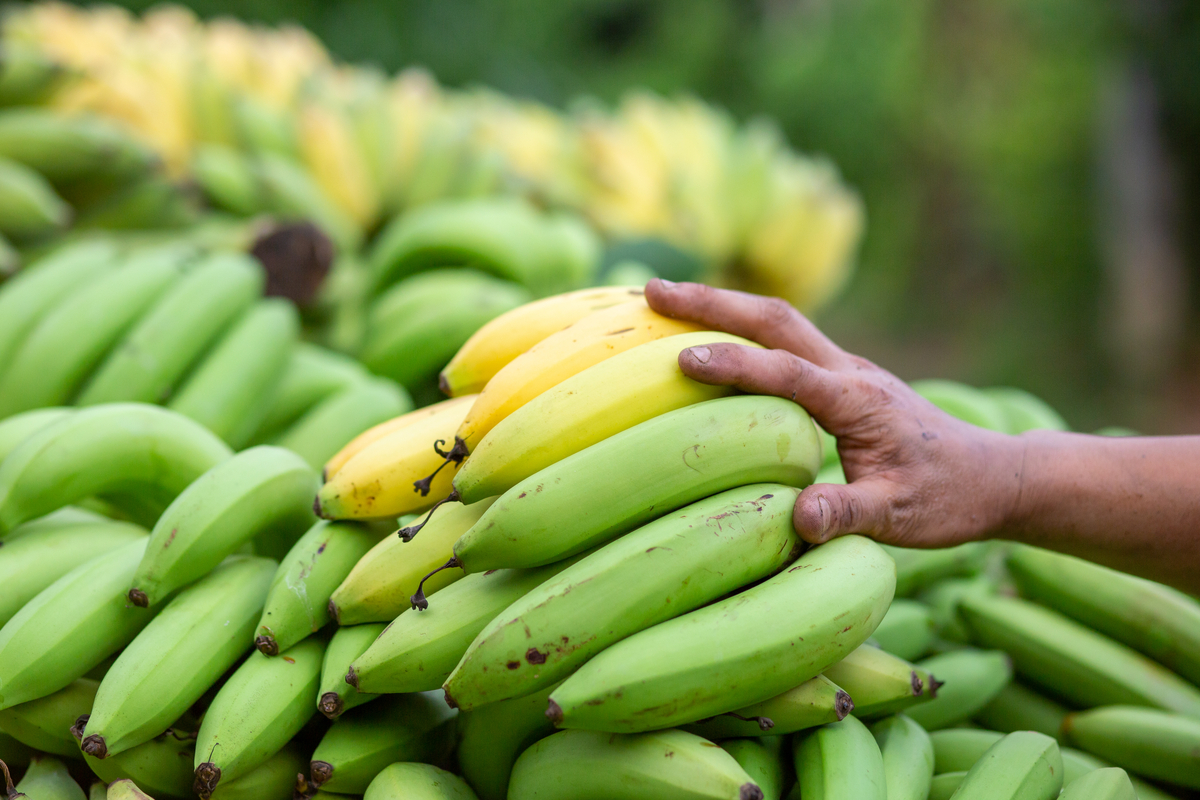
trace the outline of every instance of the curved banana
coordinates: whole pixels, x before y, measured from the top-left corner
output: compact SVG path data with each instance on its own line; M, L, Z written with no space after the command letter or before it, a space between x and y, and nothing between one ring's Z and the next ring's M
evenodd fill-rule
M1060 797L1064 800L1139 800L1139 795L1125 770L1118 768L1102 768L1086 775L1066 785Z
M365 792L363 800L476 800L476 795L462 779L452 773L432 765L408 762L392 764L382 770L371 782Z
M222 782L211 795L210 800L287 800L293 798L297 780L307 768L307 762L302 752L296 746L290 745L285 747L259 766L234 780ZM310 800L314 798L304 795Z
M83 791L71 776L63 763L57 759L34 756L23 777L16 787L16 791L8 794L9 798L27 797L34 800L86 800Z
M326 649L317 696L317 709L329 719L335 719L348 710L374 699L378 695L360 691L346 680L352 663L366 651L386 627L384 623L368 623L337 628Z
M781 736L754 738L732 739L720 742L721 748L730 754L747 773L762 792L764 800L782 800L786 776L781 755L783 743Z
M757 737L782 735L842 720L856 707L848 693L824 675L818 675L777 696L762 702L684 726L684 729L713 740L719 740L736 737Z
M934 771L934 750L929 734L918 724L902 713L878 721L870 728L882 755L887 800L924 800L928 794Z
M187 798L192 796L194 748L195 733L171 728L153 739L116 755L101 759L85 754L84 759L94 774L104 782L114 784L119 781L131 781L144 790L159 798ZM85 715L71 730L81 735L87 719Z
M972 716L973 721L989 729L1006 733L1021 730L1033 730L1058 739L1062 724L1068 712L1066 708L1057 702L1042 695L1017 681L1013 681L1007 685L986 705Z
M71 222L73 211L41 174L16 161L0 157L0 234L17 239L32 239L42 237L64 228Z
M918 659L927 653L933 642L934 634L934 623L929 609L924 603L899 598L894 601L872 637L877 644L884 650L906 660Z
M322 401L311 409L292 426L275 439L275 443L300 455L317 471L348 442L373 426L404 413L412 408L411 398L401 385L385 379L369 379L350 387Z
M76 739L71 735L71 728L79 717L90 712L99 683L95 680L80 678L53 694L13 706L0 711L0 730L22 743L39 751L75 759L82 759Z
M909 713L912 707L929 701L937 696L937 687L931 673L871 645L862 645L825 669L824 675L847 692L854 701L854 714L861 719L872 719L902 711Z
M272 398L271 404L254 437L255 443L262 443L280 434L294 424L318 404L338 393L368 379L369 375L359 362L345 355L301 340L293 348L284 376Z
M954 796L962 800L1052 800L1058 797L1063 785L1063 765L1058 746L1054 739L1032 731L1023 731L1007 735L990 747L970 769L959 785Z
M481 800L506 800L511 772L514 764L521 753L534 743L554 733L555 728L545 715L550 690L546 689L525 697L491 703L476 709L460 712L456 724L457 738L456 756L461 773Z
M868 728L852 715L838 722L829 723L813 730L797 740L794 746L794 765L801 796L820 798L854 798L858 800L888 800L884 761L879 746Z
M48 407L19 413L0 421L0 463L4 460L16 447L29 437L53 423L63 419L72 413L71 409L63 407Z
M454 398L411 411L374 426L355 437L324 464L324 481L332 480L339 470L354 457L371 445L395 432L414 424L425 421L435 416L446 415L448 424L452 418L455 426L461 422L462 416L477 397L472 394Z
M949 726L968 719L989 702L1012 680L1012 662L1004 652L964 648L935 656L920 662L918 666L929 673L936 684L933 700L904 712L930 731Z
M1133 706L1114 705L1068 715L1063 727L1064 734L1068 740L1085 750L1139 775L1192 789L1200 789L1200 721L1193 717Z
M6 108L0 115L0 156L23 164L45 176L51 183L62 184L86 179L93 180L126 181L147 173L156 166L158 159L150 148L121 128L100 117L90 116L65 116L47 108Z

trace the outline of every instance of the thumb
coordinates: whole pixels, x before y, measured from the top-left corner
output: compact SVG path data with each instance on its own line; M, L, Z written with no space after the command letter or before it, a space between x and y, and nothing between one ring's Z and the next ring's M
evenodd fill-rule
M885 532L889 526L888 496L885 482L865 479L849 484L817 484L808 487L801 492L794 509L793 520L794 527L803 539L813 544L820 544L843 534L859 533L874 537Z

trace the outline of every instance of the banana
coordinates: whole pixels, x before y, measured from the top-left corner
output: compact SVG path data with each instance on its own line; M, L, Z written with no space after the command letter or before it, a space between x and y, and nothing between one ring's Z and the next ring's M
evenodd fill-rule
M33 800L85 800L84 792L70 775L65 765L57 759L46 757L34 757L21 780L17 785L15 793L9 793L9 798L27 797Z
M412 402L408 394L400 385L385 379L369 379L359 384L348 388L320 402L275 440L277 444L301 455L317 471L348 442L370 428L411 410Z
M54 423L63 419L72 413L70 409L62 407L48 407L19 413L0 421L0 463L4 460L16 447L33 434Z
M241 216L252 216L264 210L268 201L255 166L250 157L231 148L216 144L205 144L198 147L192 157L189 172L206 200L214 207Z
M1064 706L1015 681L1005 686L990 702L973 715L973 720L987 728L1008 733L1018 730L1033 730L1058 739L1067 710Z
M104 503L91 497L78 506L66 506L39 518L21 524L0 538L0 545L13 542L30 534L40 534L46 531L57 530L65 526L118 521L119 510L106 506L103 510L113 512L113 516L105 516L98 511Z
M141 790L132 780L125 779L119 780L109 785L105 796L107 800L156 800Z
M99 681L82 678L74 681L66 687L48 696L7 708L0 712L0 730L22 743L39 751L75 759L82 759L77 742L71 734L71 728L79 717L90 712Z
M1064 770L1064 785L1073 781L1086 774L1096 770L1111 767L1111 764L1082 751L1064 746L1060 739L1060 752L1063 758ZM1059 733L1061 737L1061 729Z
M703 331L675 335L642 344L592 366L552 387L503 419L477 444L454 479L454 488L465 502L500 494L544 468L611 436L664 413L734 393L731 388L705 385L684 376L678 365L679 352L691 346L721 341L756 346L746 340L727 334Z
M765 800L781 800L786 777L781 755L783 742L779 735L752 739L734 739L723 741L720 746L733 757L751 778L753 783L758 786Z
M69 519L56 525L53 516L32 522L18 528L37 528L14 539L8 538L0 549L0 586L5 587L0 597L0 627L13 617L26 603L70 571L116 548L145 536L146 530L133 524L109 520L82 521Z
M740 396L707 401L672 411L629 428L537 472L510 488L455 545L455 554L468 572L504 567L527 567L550 563L603 542L706 496L749 483L778 483L802 488L815 477L820 448L810 416L799 406L785 399L756 396Z
M368 623L337 628L326 649L317 699L317 709L329 719L336 719L347 710L374 699L377 695L361 691L346 680L352 663L364 653L386 628L385 623Z
M904 714L898 714L875 723L870 729L881 752L886 790L885 796L889 800L924 800L928 794L934 771L934 750L928 733L918 724Z
M389 764L399 761L433 762L447 754L452 743L455 712L446 705L437 691L384 698L345 714L331 726L313 753L310 769L312 782L324 791L340 794L358 794L364 792L372 779Z
M515 358L496 373L482 390L479 399L464 420L456 436L472 451L496 425L533 399L592 366L643 344L670 336L702 330L697 324L664 317L651 310L644 299L639 298L593 312L567 327L549 335Z
M6 237L0 234L0 277L5 279L9 278L20 270L22 262L22 258L21 254Z
M1063 726L1064 737L1074 744L1138 775L1192 789L1200 789L1200 720L1188 716L1132 706L1114 705L1068 715Z
M123 181L146 174L156 166L158 160L151 149L118 127L100 117L82 116L69 117L41 108L13 108L0 112L0 156L23 164L57 185L87 179L104 178L113 181Z
M63 64L55 60L42 48L32 43L21 42L13 37L6 37L3 52L0 56L0 105L7 106L42 102L69 72Z
M879 746L868 728L852 715L838 722L828 723L809 732L797 739L794 748L794 763L801 796L805 798L842 798L860 800L888 800L883 758Z
M264 418L270 406L272 394L278 387L286 370L299 327L297 311L291 303L280 298L270 298L257 302L220 340L206 358L191 374L171 399L170 408L203 424L235 448L247 443Z
M895 567L875 543L860 536L844 536L809 551L782 573L736 595L635 634L604 650L567 679L552 695L548 713L558 726L623 731L664 727L699 720L769 698L812 677L861 644L871 634L892 600ZM788 625L779 625L781 615L787 615Z
M84 241L60 247L50 255L35 261L0 287L0 378L2 378L14 355L24 340L42 318L61 301L112 268L117 250L112 243L100 240Z
M208 430L179 414L154 406L139 404L108 404L78 411L28 437L0 465L0 532L10 531L17 525L85 498L115 491L133 491L142 499L168 505L191 481L230 456L229 448Z
M267 558L234 557L176 596L124 650L101 683L82 741L83 752L100 759L126 751L159 735L228 670L250 647L251 637L277 563Z
M975 574L982 568L987 549L986 543L972 542L950 548L928 550L906 548L884 545L885 550L891 555L896 563L897 577L897 597L908 597L937 582L952 577Z
M164 248L151 251L86 283L64 299L39 321L15 353L0 382L0 417L37 407L62 405L71 400L83 381L109 350L179 277L183 266L176 251Z
M367 519L398 516L427 508L437 499L450 493L453 471L444 469L430 477L445 461L431 445L452 441L455 432L467 410L467 402L453 400L427 409L420 409L364 432L364 441L354 440L326 466L326 481L317 494L317 514L328 519ZM425 491L418 491L417 483L422 483Z
M849 694L853 701L854 714L861 719L877 718L902 711L909 714L913 706L930 701L937 696L937 688L930 672L871 645L862 645L825 669L824 675Z
M107 786L104 782L96 781L89 787L88 796L88 800L106 800L108 790Z
M84 759L94 774L106 783L114 784L119 781L132 781L139 787L159 798L192 798L192 792L195 734L171 728L153 739L116 755L101 760L85 753ZM71 730L81 734L87 719L85 715Z
M90 203L85 200L76 202L79 212L74 225L81 230L114 230L119 231L174 230L191 226L200 221L200 210L197 200L179 184L165 175L150 174L121 187Z
M71 207L56 194L53 188L41 174L15 161L0 156L0 234L16 239L34 239L46 236L67 227L71 221L73 213Z
M476 795L466 783L458 776L432 765L416 763L394 763L385 768L371 781L364 795L364 800L476 800Z
M757 737L786 734L841 720L854 709L854 703L849 694L823 675L818 675L783 693L765 701L688 725L684 729L713 740L720 740L735 737Z
M957 771L935 775L931 782L928 800L951 800L960 785L967 775L967 771Z
M441 508L424 529L422 535L408 542L393 536L386 537L363 556L333 593L330 600L330 610L339 625L351 625L366 622L389 622L413 605L411 598L421 589L426 596L463 577L461 571L445 570L437 573L422 585L422 578L446 562L458 537L478 520L491 501L484 501L468 506L457 503L450 503Z
M330 523L322 521L312 526L297 542L282 561L273 579L256 633L255 646L266 656L275 656L325 626L330 620L328 605L331 594L346 577L357 562L379 541L380 537L365 527L351 523Z
M906 660L915 660L926 654L931 646L934 635L933 620L928 607L920 602L899 598L894 601L872 637L882 649Z
M1003 738L1004 734L996 731L967 728L946 728L929 733L934 755L934 769L937 774L956 772L965 772L975 765L987 750Z
M908 710L907 714L930 731L949 726L968 719L986 705L1012 680L1013 663L1005 653L996 651L983 651L967 648L938 655L920 662L918 666L928 672L937 683L936 692L932 701Z
M347 356L301 340L293 348L285 374L272 399L271 406L255 434L255 443L262 443L280 434L294 424L319 403L369 378L361 364Z
M1119 768L1106 768L1098 770L1076 780L1067 785L1060 796L1064 800L1138 800L1138 795L1126 771Z
M307 763L303 754L294 746L286 746L261 765L234 780L222 782L212 794L210 800L288 800L293 797L298 777L307 769Z
M667 730L631 735L570 730L558 732L535 743L518 758L513 768L507 800L634 800L647 797L668 798L675 800L762 800L764 794L733 756L698 736L677 730Z
M939 408L952 416L976 426L995 431L1008 432L1008 418L1000 403L982 391L958 382L946 380L922 380L911 382L911 386L916 392Z
M550 690L544 690L525 697L496 702L472 710L460 712L456 723L457 739L456 756L461 773L481 800L506 800L512 768L520 754L536 742L556 732L553 725L546 717L545 712Z
M261 267L244 254L220 254L194 267L167 292L112 351L81 391L77 403L83 405L121 401L164 402L184 375L229 325L249 307L262 291L265 276Z
M968 595L960 603L960 609L974 637L985 646L1005 649L1022 677L1081 707L1121 704L1151 706L1200 717L1200 690L1140 654L1054 612L1019 599Z
M643 290L628 286L612 286L585 289L549 297L526 304L505 313L487 323L468 339L440 373L439 386L446 395L454 397L480 392L509 363L547 338L578 322L592 313L641 297Z
M565 678L590 658L625 637L688 612L776 573L799 555L804 546L792 526L793 509L800 491L776 484L752 484L712 496L659 519L603 547L513 602L480 632L445 683L446 692L460 708L471 708L485 703L526 695Z
M1184 594L1161 584L1136 577L1077 558L1022 545L1012 550L1007 560L1009 571L1024 595L1141 652L1196 684L1200 684L1200 603Z
M996 387L981 390L999 405L1006 422L1006 431L1014 435L1030 430L1051 430L1066 431L1070 428L1060 414L1041 399L1024 390L1010 387Z
M267 151L258 155L254 166L265 203L265 209L285 218L309 219L332 239L339 250L349 252L358 250L363 234L355 222L344 211L331 201L303 166L288 158Z
M256 534L266 530L294 542L313 523L310 500L318 482L311 468L297 455L280 447L260 446L238 453L202 475L174 500L153 528L145 557L134 576L128 597L138 607L156 606L177 590L201 578Z
M995 594L999 588L996 580L987 574L981 574L968 578L952 578L939 581L919 594L920 601L929 609L936 637L942 641L963 644L970 644L970 634L959 612L959 604L964 594L973 593L987 595Z
M264 764L296 735L315 712L313 699L317 691L326 641L320 637L312 637L290 648L280 658L271 658L254 651L223 684L205 713L196 741L195 772L195 792L206 800L212 795L222 781L231 781Z
M128 582L145 550L147 539L139 538L83 565L68 573L30 601L0 630L0 710L41 698L67 687L130 642L150 621L153 615L148 611L128 608L124 595Z
M959 800L1051 800L1058 797L1063 785L1063 764L1058 746L1054 739L1032 731L1023 731L1006 735L987 750L966 774L954 795Z

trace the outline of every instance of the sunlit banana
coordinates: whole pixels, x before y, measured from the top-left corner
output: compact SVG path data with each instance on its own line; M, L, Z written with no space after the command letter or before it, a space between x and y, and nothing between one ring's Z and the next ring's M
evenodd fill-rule
M551 563L605 541L696 500L736 486L765 482L801 487L810 484L816 471L820 451L812 422L803 408L787 400L756 395L709 400L658 416L608 438L531 475L505 492L455 546L455 553L468 572Z
M887 800L888 796L884 763L880 748L870 730L853 715L842 720L821 726L797 739L794 746L794 764L802 798L855 798L859 800Z
M905 715L898 714L875 723L870 729L879 747L882 756L887 800L922 800L927 797L934 772L934 753L929 734L921 726Z
M1007 416L999 402L978 389L958 382L946 380L922 380L912 382L911 387L936 406L952 416L972 424L989 430L1005 432L1008 428Z
M1063 765L1058 746L1054 739L1032 731L1010 733L990 747L970 769L953 795L960 800L1050 800L1058 797L1063 785Z
M75 759L82 758L77 742L71 734L71 728L79 717L90 712L99 681L82 678L74 681L66 687L48 696L9 707L0 712L0 729L20 742L39 751Z
M130 602L142 607L157 605L176 590L199 579L256 534L269 530L293 541L314 522L309 503L317 484L315 473L299 456L283 448L260 446L238 453L202 475L173 501L152 530L144 558L133 579L129 593Z
M275 443L299 454L315 469L319 469L348 442L373 426L402 414L412 408L412 400L402 386L386 379L369 379L327 398L311 409L292 426L275 439Z
M1200 788L1200 720L1187 716L1139 707L1115 705L1072 714L1067 717L1063 729L1068 741L1117 765L1144 777L1194 789Z
M101 759L125 751L159 735L228 670L251 647L252 635L277 563L269 559L241 556L230 559L197 583L182 591L124 650L101 683L81 744L85 753Z
M894 587L894 565L875 542L856 536L843 536L809 551L782 573L732 597L639 632L604 650L567 679L553 694L548 712L559 727L598 728L608 730L642 730L695 721L763 701L814 676L868 639L890 604ZM790 624L779 626L780 616L787 613Z
M392 764L382 770L371 782L364 794L364 800L476 800L476 795L463 779L452 773L432 765L408 762Z
M358 435L328 460L324 468L324 480L331 480L341 468L360 452L381 439L403 428L425 421L434 416L446 415L457 424L476 397L472 394L454 398L408 412L385 422L378 424Z
M934 634L933 621L928 607L919 602L901 598L895 600L872 637L881 648L901 658L912 660L919 658L927 653L932 642Z
M16 786L16 792L7 795L11 798L27 797L31 800L85 800L85 796L81 788L70 775L65 765L57 759L48 757L34 757L21 780Z
M1104 768L1093 772L1066 785L1060 797L1064 800L1138 800L1139 796L1126 771L1119 768Z
M361 691L346 680L352 663L363 654L385 629L385 623L367 623L367 624L339 627L334 633L326 649L322 667L320 684L318 688L317 709L329 719L335 719L348 710L373 699L378 695Z
M288 800L293 797L298 778L307 768L307 760L297 746L289 745L278 752L265 762L235 780L221 782L211 796L210 800Z
M822 674L767 700L685 726L685 729L710 739L717 740L734 737L755 737L781 735L841 720L854 709L854 702L849 694Z
M1068 710L1056 701L1046 697L1017 681L1008 684L986 705L973 715L973 720L986 728L1007 733L1019 730L1033 730L1059 739L1061 727Z
M936 730L966 720L992 700L1012 679L1012 662L1005 653L998 651L986 651L967 648L948 652L920 661L918 666L930 674L938 686L932 700L905 712L928 730Z
M631 735L611 734L588 731L562 731L536 742L518 758L513 768L508 794L509 800L632 800L644 797L669 797L681 800L763 800L763 792L731 755L698 736L677 730L666 730Z
M157 158L147 146L117 126L99 117L66 116L41 108L9 108L0 113L0 156L22 163L37 171L56 184L87 179L125 180L148 172L157 163Z
M1007 432L1015 434L1030 430L1070 430L1065 420L1051 407L1041 399L1024 390L1010 387L995 387L981 390L999 405L1007 423L1006 428Z
M61 420L73 412L66 407L48 407L19 413L0 421L0 463L4 460L17 446L32 435L53 423Z
M461 773L481 800L506 800L511 769L519 755L535 742L555 732L553 724L546 718L545 711L550 690L546 689L525 697L491 703L459 714L456 725L457 741L456 756Z
M730 754L747 773L762 792L764 800L781 800L786 777L782 758L783 738L778 736L750 739L732 739L721 742L721 748Z
M192 796L195 732L171 728L153 739L116 755L101 759L85 754L84 758L93 773L107 783L114 784L119 781L131 781L143 790L158 798L188 798ZM82 717L72 729L81 735L88 718Z
M280 434L324 400L358 383L368 379L368 375L362 365L345 355L302 341L294 346L284 375L272 398L271 404L255 435L255 442L263 442Z
M862 645L825 669L825 676L848 693L854 701L854 714L861 719L871 719L902 711L908 712L916 705L930 702L938 693L930 672L871 645Z
M28 239L44 237L67 226L71 221L73 214L71 207L57 195L50 183L39 173L16 161L0 157L0 234L17 239Z

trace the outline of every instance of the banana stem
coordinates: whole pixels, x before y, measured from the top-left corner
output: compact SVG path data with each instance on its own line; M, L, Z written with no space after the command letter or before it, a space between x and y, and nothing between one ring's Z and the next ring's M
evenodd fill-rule
M441 571L450 568L461 567L461 563L456 555L443 565L437 568L422 578L417 591L414 595L410 597L410 602L413 609L422 610L427 610L428 606L428 602L423 590L424 583L431 577Z
M432 482L444 467L453 462L459 466L469 453L465 441L456 436L454 446L448 451L443 451L440 446L445 444L445 439L437 439L433 446L434 451L444 459L442 464L437 467L431 475L414 482L414 488L423 497L427 496L431 488Z
M4 774L6 794L7 800L15 800L16 798L27 797L22 793L16 792L7 764L2 760L0 760L0 769Z
M432 506L421 521L414 525L399 529L396 534L406 543L411 541L424 526L428 523L434 512L437 509L445 503L458 501L460 497L457 491L455 490Z

